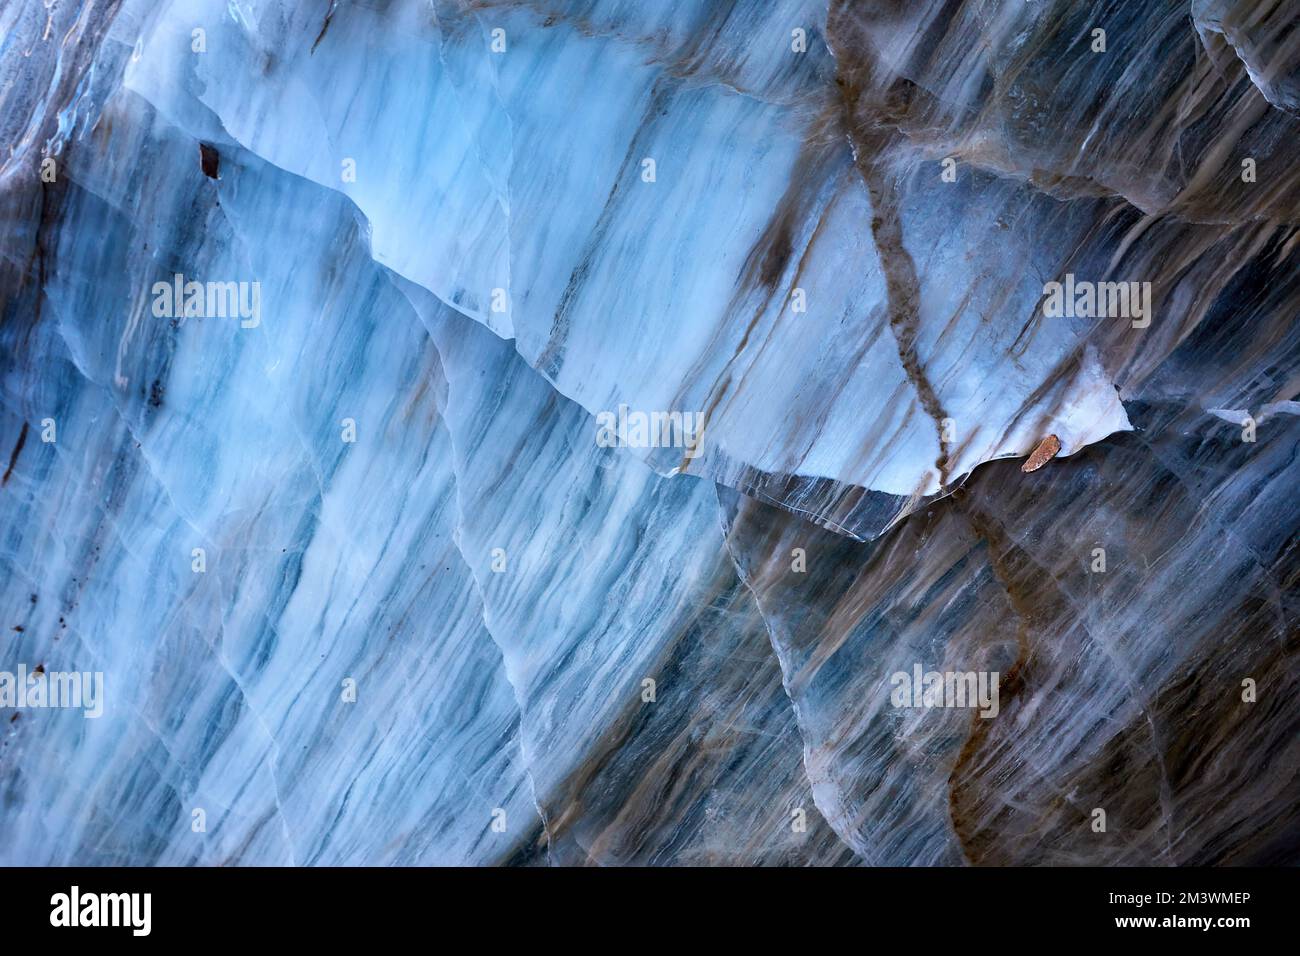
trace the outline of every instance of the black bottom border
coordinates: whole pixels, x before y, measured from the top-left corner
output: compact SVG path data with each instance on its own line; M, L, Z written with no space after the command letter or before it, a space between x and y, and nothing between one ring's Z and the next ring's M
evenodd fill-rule
M723 944L749 937L770 945L781 935L824 937L832 932L865 941L898 931L917 942L1002 947L1021 934L1039 933L1051 940L1129 939L1222 946L1290 929L1298 909L1296 869L861 869L855 870L629 869L524 869L0 868L0 911L6 943L33 937L142 941L345 943L399 942L414 932L453 929L481 932L498 944L514 933L539 941L566 932L591 945ZM70 922L74 885L80 912L89 920L118 918L119 926L51 925ZM142 935L143 897L105 899L100 894L149 894L149 933Z

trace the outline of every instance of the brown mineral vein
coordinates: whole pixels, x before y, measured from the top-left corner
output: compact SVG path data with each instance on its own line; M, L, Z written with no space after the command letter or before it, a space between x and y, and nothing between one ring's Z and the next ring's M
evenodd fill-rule
M11 476L17 461L23 449L26 442L29 429L28 423L24 421L16 443L12 451L7 470L5 471L2 479L0 479L0 486L6 485Z

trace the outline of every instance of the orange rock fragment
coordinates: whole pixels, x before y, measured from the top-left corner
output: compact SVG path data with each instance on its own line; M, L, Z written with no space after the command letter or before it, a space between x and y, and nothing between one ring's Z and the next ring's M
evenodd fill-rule
M1033 451L1028 459L1022 466L1022 473L1031 473L1042 467L1058 453L1061 447L1060 439L1054 434L1048 434Z

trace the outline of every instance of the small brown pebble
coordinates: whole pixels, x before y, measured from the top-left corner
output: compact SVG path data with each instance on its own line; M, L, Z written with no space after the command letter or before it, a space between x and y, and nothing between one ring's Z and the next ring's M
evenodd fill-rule
M1042 467L1058 453L1061 447L1060 439L1054 434L1048 434L1037 446L1023 465L1021 469L1023 473L1030 473Z
M200 143L200 163L203 174L211 179L219 179L220 156L216 148L206 143Z

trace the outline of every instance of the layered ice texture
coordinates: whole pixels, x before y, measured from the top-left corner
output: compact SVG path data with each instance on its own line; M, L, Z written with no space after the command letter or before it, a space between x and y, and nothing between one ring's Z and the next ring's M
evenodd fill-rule
M1300 688L1296 485L1300 436L1300 6L1293 0L820 3L777 0L450 2L51 0L0 9L0 671L103 672L104 712L0 704L0 864L1268 864L1300 861ZM896 706L892 683L914 669L997 674L999 710ZM702 415L700 447L598 442L600 415L619 411ZM1150 315L1043 308L1047 287L1146 283ZM255 315L158 306L176 278L257 290ZM1032 474L1020 462L1051 435L1061 451Z

